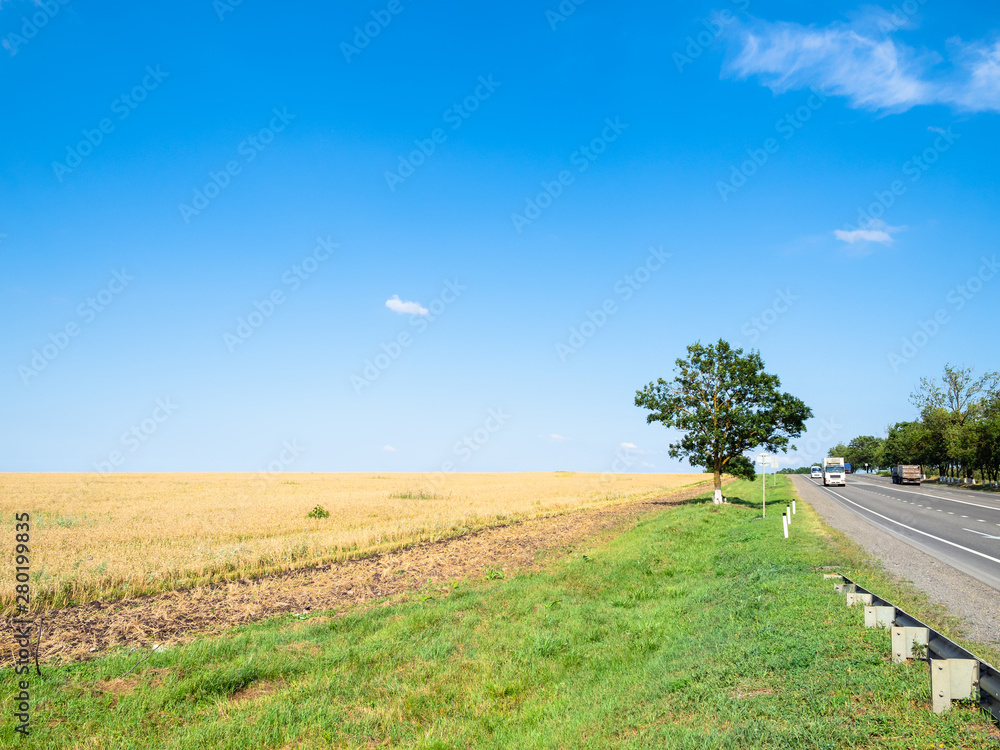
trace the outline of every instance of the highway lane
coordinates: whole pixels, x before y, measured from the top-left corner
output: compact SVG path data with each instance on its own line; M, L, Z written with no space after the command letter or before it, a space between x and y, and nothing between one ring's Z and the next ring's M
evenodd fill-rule
M1000 498L934 485L894 485L889 481L863 475L848 475L847 487L823 487L821 481L808 480L840 505L872 524L1000 591Z

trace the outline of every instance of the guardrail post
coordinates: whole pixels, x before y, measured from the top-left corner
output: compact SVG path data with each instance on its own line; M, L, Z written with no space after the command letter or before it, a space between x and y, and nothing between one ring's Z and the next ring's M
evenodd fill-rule
M875 606L869 605L865 607L865 628L874 628L879 627L888 629L892 627L895 616L895 607L889 606Z
M951 707L950 675L950 665L948 659L936 659L930 661L931 669L931 680L932 706L934 713L939 714Z
M834 590L840 593L853 593L856 589L856 585L852 583L839 583L834 585Z
M852 592L846 594L846 602L847 606L853 606L857 604L872 605L872 594L868 593L862 593Z
M892 627L891 632L891 642L892 658L894 663L902 663L913 657L913 645L927 646L929 639L929 629L925 627Z
M823 574L824 579L839 579L843 580L841 574L837 574L833 573L835 574Z
M950 708L952 700L964 700L972 698L975 694L979 684L979 662L971 659L930 659L932 700L934 712L939 714Z

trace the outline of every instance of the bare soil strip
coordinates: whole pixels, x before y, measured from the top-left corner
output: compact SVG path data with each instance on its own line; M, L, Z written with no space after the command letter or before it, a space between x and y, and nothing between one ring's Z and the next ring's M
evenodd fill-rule
M35 617L45 621L40 650L42 661L77 661L97 657L116 645L145 650L155 644L170 645L276 615L326 611L336 614L388 597L472 577L482 577L491 569L503 570L504 575L539 569L548 557L540 553L567 550L580 543L611 532L621 533L644 516L682 503L707 492L704 484L656 499L572 512L527 522L493 527L442 541L417 544L400 550L246 581L239 581L107 603L98 601L71 608L49 610ZM3 650L14 656L13 623L9 616L3 624Z

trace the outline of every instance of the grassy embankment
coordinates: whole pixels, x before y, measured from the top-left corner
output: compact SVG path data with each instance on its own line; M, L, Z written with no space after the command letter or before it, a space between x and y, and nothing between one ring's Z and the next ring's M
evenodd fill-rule
M733 505L690 504L665 510L611 541L577 549L538 574L464 581L393 604L339 617L281 618L157 653L125 677L140 655L117 654L92 662L51 669L31 686L36 698L33 741L39 747L163 748L478 747L696 748L996 747L995 732L974 710L962 706L939 717L931 713L926 664L891 664L888 632L863 629L860 609L847 608L820 574L823 566L842 565L913 607L912 594L879 574L855 549L827 533L811 509L800 507L787 542L781 535L780 509L792 497L788 478L780 478L765 520L759 520L759 485L740 483L728 489ZM13 685L6 669L0 687L5 698Z

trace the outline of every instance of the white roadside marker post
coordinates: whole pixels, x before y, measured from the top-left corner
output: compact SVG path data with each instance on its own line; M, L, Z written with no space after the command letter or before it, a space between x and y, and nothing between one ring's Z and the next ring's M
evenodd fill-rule
M782 513L783 529L784 537L785 539L789 538L788 523L788 519L786 515Z
M766 518L766 468L769 455L766 453L760 453L757 458L762 467L762 517Z
M794 499L792 502L792 514L795 514L796 512L796 502Z
M791 518L791 510L790 506L786 504L786 514L788 521L789 525L790 524Z

